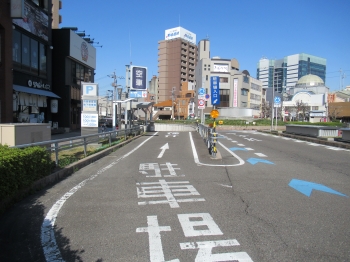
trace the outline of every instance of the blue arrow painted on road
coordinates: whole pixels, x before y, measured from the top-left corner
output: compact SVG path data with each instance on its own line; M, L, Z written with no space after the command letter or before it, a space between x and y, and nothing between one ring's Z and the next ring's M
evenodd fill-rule
M246 161L252 164L252 165L256 165L255 164L260 162L262 163L271 164L273 165L274 163L264 159L254 158L250 158Z
M311 196L312 190L317 190L325 192L342 196L348 197L348 196L332 189L328 187L321 184L317 184L312 182L304 181L302 180L292 179L289 184L289 186L293 188L303 194L309 197Z
M233 148L228 148L232 151L239 151L237 150L243 151L247 151L247 149L246 148L232 147Z

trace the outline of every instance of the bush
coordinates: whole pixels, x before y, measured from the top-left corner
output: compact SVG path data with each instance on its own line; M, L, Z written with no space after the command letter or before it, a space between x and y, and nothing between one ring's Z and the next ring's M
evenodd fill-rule
M14 195L21 190L29 187L34 182L50 174L52 166L52 162L48 153L44 148L38 147L29 147L24 149L10 148L7 146L0 145L0 200L10 197Z

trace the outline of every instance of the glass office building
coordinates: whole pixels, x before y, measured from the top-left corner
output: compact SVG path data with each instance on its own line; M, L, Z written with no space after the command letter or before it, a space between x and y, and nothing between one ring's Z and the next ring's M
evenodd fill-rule
M303 53L287 56L281 59L275 60L270 60L266 58L261 58L257 65L257 78L263 82L263 87L268 88L274 87L274 90L280 93L284 92L289 89L295 86L295 85L300 78L306 75L310 74L319 76L326 84L326 59L319 57Z

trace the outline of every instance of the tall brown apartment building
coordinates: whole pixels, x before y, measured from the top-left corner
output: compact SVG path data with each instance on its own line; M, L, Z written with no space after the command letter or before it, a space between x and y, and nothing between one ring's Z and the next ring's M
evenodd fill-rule
M197 56L196 35L181 27L165 30L165 40L159 41L158 50L158 81L157 102L163 102L172 99L172 91L174 87L176 97L178 96L184 82L195 83L195 67L197 63Z

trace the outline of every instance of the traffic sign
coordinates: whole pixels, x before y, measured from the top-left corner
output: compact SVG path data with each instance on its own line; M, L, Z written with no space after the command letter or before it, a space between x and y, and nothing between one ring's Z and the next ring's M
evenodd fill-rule
M199 88L198 93L198 95L205 95L205 93L206 93L204 88Z
M281 103L281 98L276 96L275 98L274 96L274 103L278 104Z
M210 95L208 94L205 95L205 100L208 101L210 97Z
M216 76L212 76L211 79L211 104L214 105L219 105L220 103L220 96L219 92L220 88L220 77Z
M198 99L198 109L204 109L205 107L205 100L201 99Z
M219 116L219 111L215 109L214 109L210 112L210 116L215 119Z

